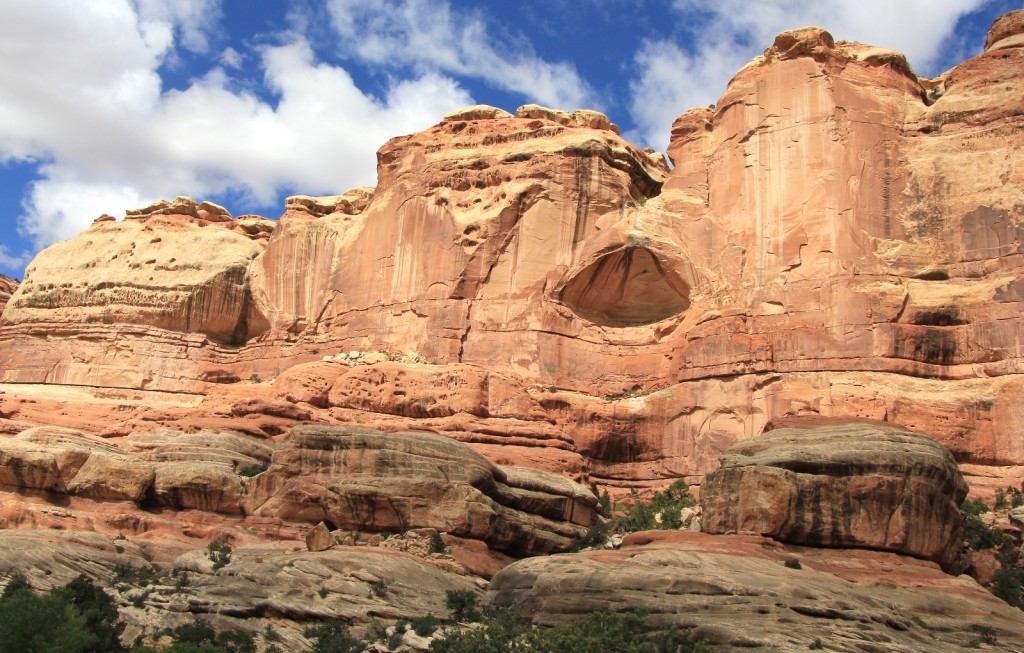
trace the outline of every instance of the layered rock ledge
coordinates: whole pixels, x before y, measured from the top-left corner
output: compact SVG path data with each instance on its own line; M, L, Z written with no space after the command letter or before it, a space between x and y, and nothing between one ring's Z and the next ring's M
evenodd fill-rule
M566 550L572 538L582 536L592 520L597 501L590 490L566 480L537 470L503 470L459 442L436 434L407 432L387 433L356 427L298 425L282 442L268 470L259 476L247 499L248 512L256 516L315 523L321 521L342 529L401 532L413 528L431 527L461 537L484 541L495 549L520 556Z
M647 627L653 630L673 627L693 629L694 636L714 645L714 651L767 651L781 653L819 648L850 653L912 653L961 650L979 640L980 633L988 632L1005 651L1024 651L1020 612L1000 601L967 576L947 576L934 563L880 551L818 549L787 545L761 536L716 536L700 533L656 531L627 535L621 548L518 560L493 577L486 597L491 604L508 607L538 625L563 625L595 611L641 608L648 610Z
M702 488L703 530L708 533L755 533L796 544L827 547L860 547L892 551L937 562L948 569L955 561L961 546L961 519L959 507L969 490L950 452L929 437L896 428L862 423L854 423L813 428L781 428L733 446L721 457L722 468L707 475Z

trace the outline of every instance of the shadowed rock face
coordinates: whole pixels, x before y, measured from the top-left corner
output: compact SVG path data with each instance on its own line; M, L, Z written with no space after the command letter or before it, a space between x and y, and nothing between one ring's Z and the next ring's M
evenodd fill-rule
M689 288L649 250L637 247L630 247L605 255L571 279L561 292L561 301L591 322L616 327L620 327L658 322L681 312L689 306Z
M733 446L722 457L722 468L707 475L702 486L703 529L708 533L751 532L802 545L833 547L862 547L893 551L932 560L948 568L959 554L962 540L960 507L968 488L950 452L929 437L900 430L863 424L850 424L806 429L782 428Z
M4 309L12 294L17 291L18 282L4 275L0 275L0 315L2 315Z

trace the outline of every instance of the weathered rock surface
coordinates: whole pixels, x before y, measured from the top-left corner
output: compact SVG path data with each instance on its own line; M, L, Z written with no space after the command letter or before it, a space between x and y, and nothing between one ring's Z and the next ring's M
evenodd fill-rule
M153 582L144 588L121 581L113 586L122 617L128 624L127 637L189 622L199 615L209 618L217 628L246 630L258 636L269 628L275 631L288 650L303 650L310 645L303 636L303 623L334 619L352 622L359 632L375 619L411 619L430 614L444 616L445 593L450 590L477 590L474 579L445 571L416 556L386 548L344 546L321 552L308 552L288 544L236 545L228 565L214 573L204 550L184 552L174 564L155 571ZM0 531L0 579L16 572L26 574L31 585L40 591L65 584L81 573L108 587L115 579L118 567L140 569L151 567L146 556L149 546L124 539L113 539L92 533L69 533L57 531L5 531ZM184 571L185 583L179 581Z
M18 285L17 281L0 273L0 315L2 315L4 309L12 294L16 292Z
M324 522L336 528L369 531L400 531L426 527L485 542L492 548L521 556L567 549L571 539L583 535L592 518L597 498L589 491L568 481L549 479L543 472L505 472L457 441L429 433L384 433L363 428L302 425L295 427L280 444L267 471L257 478L246 501L248 514L291 521Z
M218 208L182 198L137 211L126 221L101 220L81 236L47 250L31 265L0 326L0 380L207 393L217 384L279 377L296 365L348 352L409 352L470 381L466 387L397 400L400 384L356 373L335 390L331 421L362 412L372 426L394 430L413 428L408 419L449 420L426 427L461 437L489 455L542 466L546 456L603 482L627 485L684 475L696 482L728 447L781 417L809 414L878 419L935 436L963 463L1024 467L1024 414L1018 402L1021 363L1019 230L1023 176L1010 155L1022 132L1020 13L995 21L986 51L933 80L918 79L899 53L835 39L819 27L788 31L736 75L714 109L693 109L676 120L669 150L674 169L620 139L604 114L524 105L513 115L490 106L460 109L421 133L393 139L379 150L378 185L335 196L289 198L282 220L231 219ZM555 389L497 437L477 407L459 405L486 372L488 396L505 388ZM275 421L263 435L278 436L287 426Z
M960 505L969 490L950 452L929 437L899 429L857 423L809 428L781 428L732 446L722 457L722 467L706 476L701 488L702 530L715 534L734 532L756 533L794 544L830 547L861 547L893 551L934 561L949 568L959 555L962 541Z
M514 556L560 550L590 522L594 495L562 477L623 493L681 477L696 485L737 442L763 443L790 420L870 420L927 434L953 453L977 497L1024 480L1024 350L1020 325L1024 172L1015 155L1024 132L1021 11L995 22L983 52L935 79L918 79L900 53L839 40L818 27L788 31L738 73L715 106L687 111L673 124L669 169L661 155L629 145L604 113L527 105L514 112L478 106L452 112L430 129L390 140L378 152L378 185L323 197L292 196L277 222L182 197L130 212L124 221L102 215L86 233L41 252L17 287L0 279L0 301L11 292L0 325L0 526L23 538L49 538L53 560L76 533L125 534L158 566L178 561L206 579L233 575L203 562L203 546L213 538L229 538L239 551L276 539L301 549L312 525L379 532L422 526L442 533L453 559L427 561L435 567L491 577ZM703 633L733 643L737 613L749 615L743 637L803 649L815 623L839 624L841 647L912 649L921 633L892 615L921 613L950 647L966 642L966 631L991 618L1011 651L1010 618L967 581L941 576L933 564L875 551L815 552L832 576L813 578L814 600L766 569L758 550L799 551L764 541L714 557L707 549L745 540L718 538L647 548L634 565L613 551L543 564L615 564L559 582L631 587L622 604L644 595L640 561L663 558L685 569L719 565L725 597ZM795 499L784 507L776 495L719 512L761 505L778 536L808 542L888 548L947 563L954 535L949 505L963 489L938 458L900 475L885 460L851 478L762 464ZM347 615L302 593L250 600L240 595L190 602L165 597L168 609L252 614ZM899 509L935 523L916 532ZM361 575L355 594L384 577ZM819 470L838 453L833 448L813 463ZM289 648L305 645L295 628ZM66 571L87 564L72 555Z
M715 536L699 533L658 531L629 535L621 548L520 560L496 574L487 591L490 603L510 607L540 625L561 625L595 611L641 607L651 611L646 623L652 628L684 627L722 651L756 650L781 651L807 650L818 639L826 650L853 652L876 651L915 653L924 650L959 650L980 639L981 631L991 628L1002 651L1024 651L1021 612L1002 603L967 576L950 577L932 563L890 553L861 550L832 550L791 546L755 536ZM798 559L801 569L786 567L786 560Z

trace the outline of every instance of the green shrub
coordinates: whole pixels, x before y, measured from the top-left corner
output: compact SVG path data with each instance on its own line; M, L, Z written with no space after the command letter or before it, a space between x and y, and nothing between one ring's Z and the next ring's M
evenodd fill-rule
M437 629L439 625L438 619L431 614L429 614L424 617L413 619L410 624L416 634L422 637L426 637L432 635Z
M480 620L481 616L478 606L478 598L477 594L470 590L448 590L446 593L446 607L450 611L452 619L458 622L476 622Z
M219 538L210 542L207 548L207 556L213 563L212 570L217 571L230 563L232 553L232 549L225 539Z
M253 477L262 473L268 469L269 465L267 461L260 462L262 463L248 465L242 468L237 472L239 476L248 477Z
M0 601L5 600L16 592L23 590L27 590L31 591L31 586L24 575L19 573L16 573L10 576L2 594L0 594Z
M343 622L334 620L307 631L307 636L313 640L313 645L309 653L357 653L363 650L364 643L350 634L348 626Z
M503 653L507 651L529 651L533 653L581 653L590 651L616 653L706 653L712 650L705 644L691 640L688 632L671 629L646 636L643 629L646 611L634 611L618 614L603 612L590 614L563 628L535 628L520 621L515 614L505 609L488 611L481 628L452 633L443 639L434 639L429 650L435 653Z
M965 500L961 506L961 513L963 529L963 536L973 550L980 550L996 548L1010 541L1010 538L997 528L988 526L979 515L989 512L988 506L980 500Z
M1010 495L1010 509L1024 505L1024 482L1022 482L1021 489L1014 488L1008 486L1006 490Z
M682 479L677 479L665 491L655 493L649 502L640 501L634 498L633 503L626 509L626 516L615 519L613 524L620 530L626 532L660 529L678 529L682 526L681 513L682 509L695 505L695 501L688 491L688 484Z
M1002 489L997 489L995 492L994 504L993 509L1001 511L1009 508L1006 491Z
M1024 597L1022 597L1022 585L1024 585L1024 569L1010 563L1004 563L996 572L987 588L995 595L1007 603L1020 609L1024 609Z
M105 591L82 574L69 583L53 591L50 595L55 595L65 602L75 607L85 620L85 628L96 640L84 650L90 653L119 653L125 650L120 641L125 625L120 618L115 602Z
M612 522L595 521L590 527L585 535L579 538L574 538L571 543L569 549L570 552L577 552L590 547L594 547L602 545L609 540L611 532Z
M26 588L18 588L0 599L0 653L85 653L95 650L99 638L89 632L86 618L63 596L53 593L41 596Z
M975 516L990 512L989 507L981 500L975 500L965 499L961 505L961 511L963 515L971 516Z
M436 532L431 535L429 549L429 553L434 554L443 554L448 552L447 548L440 534Z
M156 579L157 572L152 566L148 565L135 567L128 564L118 564L113 567L114 574L112 582L115 585L123 584L141 587L146 587Z

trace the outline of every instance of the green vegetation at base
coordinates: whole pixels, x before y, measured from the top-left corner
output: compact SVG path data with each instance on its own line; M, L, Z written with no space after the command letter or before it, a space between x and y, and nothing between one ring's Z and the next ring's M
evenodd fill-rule
M305 636L314 642L310 653L358 653L364 649L367 644L350 634L347 623L336 620L311 629L306 629Z
M991 511L982 500L965 500L961 506L961 514L963 526L963 536L972 550L977 551L996 549L999 567L985 587L995 595L1010 605L1024 610L1024 567L1020 567L1021 559L1019 551L1015 545L1014 539L995 526L988 526L980 516ZM1024 499L1024 495L1011 487L1001 494L997 493L996 500L997 510L1005 510L1012 506L1017 507Z
M0 653L121 653L125 650L119 639L125 627L120 620L114 600L102 589L81 575L67 584L42 595L35 593L22 575L16 575L9 580L0 598Z
M429 547L429 553L434 554L444 554L449 552L444 542L442 536L436 532L431 535Z
M640 501L634 489L625 507L625 515L605 521L596 520L584 536L573 541L569 551L576 551L603 544L613 532L626 533L648 530L675 530L682 527L682 509L695 506L696 502L689 493L687 484L683 479L678 479L662 492L656 492L649 501ZM611 515L613 509L608 493L604 492L599 499L599 515Z
M450 590L446 592L446 608L450 611L451 617L454 621L468 623L477 622L481 618L481 614L477 606L478 596L470 590Z
M207 557L213 562L212 570L217 571L230 563L232 552L232 548L225 539L215 539L208 544L207 551Z
M991 511L988 506L980 500L965 500L961 506L961 514L963 522L963 537L974 551L996 548L1006 543L1010 539L997 528L988 526L980 516Z
M641 609L618 614L607 612L593 613L579 619L564 627L540 628L524 623L511 611L499 608L488 611L484 614L479 628L449 633L445 638L433 640L430 646L431 653L503 653L509 651L529 651L533 653L578 653L582 651L606 651L618 653L706 653L712 650L708 645L692 639L687 631L672 629L649 635L644 632L643 626L647 613Z

